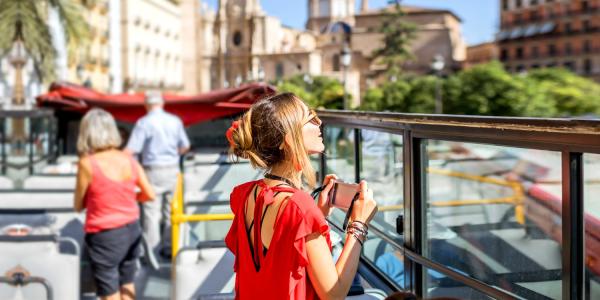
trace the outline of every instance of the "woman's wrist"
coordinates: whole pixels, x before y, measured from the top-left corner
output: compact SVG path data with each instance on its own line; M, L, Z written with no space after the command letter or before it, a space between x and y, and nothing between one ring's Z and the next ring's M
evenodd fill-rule
M351 236L357 240L362 247L363 245L365 240L366 240L368 232L368 227L365 223L358 221L352 221L348 226L346 230L347 236Z

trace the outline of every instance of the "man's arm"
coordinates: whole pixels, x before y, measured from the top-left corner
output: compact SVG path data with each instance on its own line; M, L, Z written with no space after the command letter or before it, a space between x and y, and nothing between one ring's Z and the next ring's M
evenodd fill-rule
M144 142L146 137L145 135L145 131L142 124L139 123L141 122L137 122L132 131L127 144L125 148L125 151L133 155L135 155L141 153L143 148Z
M190 150L190 142L182 122L179 123L178 144L178 151L181 156Z

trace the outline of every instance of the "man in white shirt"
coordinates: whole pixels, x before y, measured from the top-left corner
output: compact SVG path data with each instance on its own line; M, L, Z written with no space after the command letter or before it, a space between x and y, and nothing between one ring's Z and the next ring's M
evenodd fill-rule
M161 250L169 254L170 220L170 204L171 196L174 190L179 169L178 163L181 155L189 150L190 142L186 134L182 121L176 116L164 111L164 101L160 92L152 91L146 93L145 101L147 114L137 121L129 139L126 149L135 155L140 155L140 161L157 196L156 200L143 203L143 230L146 241L155 254L160 254ZM161 247L161 217L165 225L163 247ZM164 193L169 193L166 203L162 202Z

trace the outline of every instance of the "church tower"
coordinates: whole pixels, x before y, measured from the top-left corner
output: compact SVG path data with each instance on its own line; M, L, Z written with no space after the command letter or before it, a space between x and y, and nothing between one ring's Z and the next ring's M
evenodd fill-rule
M340 21L346 22L350 25L354 25L354 21L356 0L308 0L308 6L309 18L306 27L309 30L317 32L321 32L328 24Z

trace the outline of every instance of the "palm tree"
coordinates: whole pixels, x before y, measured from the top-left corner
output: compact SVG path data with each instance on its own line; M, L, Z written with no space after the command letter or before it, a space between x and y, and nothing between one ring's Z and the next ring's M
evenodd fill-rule
M51 81L55 75L55 66L56 50L52 43L52 37L47 22L48 8L56 9L67 39L70 52L74 51L76 46L85 40L89 28L81 15L81 8L80 1L74 0L0 0L0 58L12 52L15 57L12 62L16 72L14 101L20 105L23 101L21 72L25 61L25 53L33 60L36 72L39 78L46 82Z

